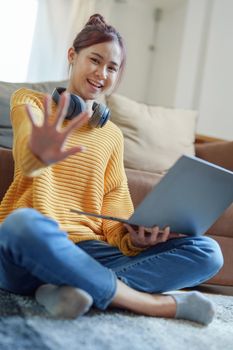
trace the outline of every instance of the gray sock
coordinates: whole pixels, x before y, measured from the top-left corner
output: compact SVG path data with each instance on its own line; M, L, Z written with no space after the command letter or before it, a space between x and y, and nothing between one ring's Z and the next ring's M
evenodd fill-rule
M93 303L92 297L86 292L80 289L69 286L58 286L50 284L46 284L39 287L35 293L35 297L38 303L45 307L46 310L52 315L59 318L73 319L86 313L90 308Z
M201 293L196 291L191 292L171 293L168 294L175 299L177 305L177 309L176 313L175 318L180 319L185 319L207 325L213 320L215 312L214 308L214 304L205 296Z

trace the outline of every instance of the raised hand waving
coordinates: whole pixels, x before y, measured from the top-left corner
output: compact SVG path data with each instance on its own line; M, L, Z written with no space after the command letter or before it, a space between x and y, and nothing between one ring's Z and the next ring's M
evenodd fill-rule
M51 96L47 95L45 96L44 105L44 121L39 127L35 122L33 112L30 105L26 105L26 110L32 126L31 135L29 141L29 147L35 156L39 158L44 163L49 165L60 161L73 154L84 151L84 146L78 145L69 149L65 150L65 145L67 138L72 132L75 129L80 127L88 121L90 115L86 112L81 112L78 118L74 118L66 128L61 128L68 108L70 95L66 92L61 95L54 123L49 122L49 118L51 113Z

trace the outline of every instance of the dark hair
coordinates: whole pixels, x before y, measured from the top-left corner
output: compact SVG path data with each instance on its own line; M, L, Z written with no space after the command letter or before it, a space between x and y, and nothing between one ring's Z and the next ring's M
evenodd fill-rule
M77 35L73 42L73 46L76 53L83 49L99 43L107 42L112 41L116 41L119 45L121 49L122 56L119 71L117 83L116 85L118 86L122 76L123 71L125 67L126 59L126 50L125 45L123 39L117 30L112 26L107 24L104 19L102 15L98 14L95 14L90 17L88 21L84 27Z

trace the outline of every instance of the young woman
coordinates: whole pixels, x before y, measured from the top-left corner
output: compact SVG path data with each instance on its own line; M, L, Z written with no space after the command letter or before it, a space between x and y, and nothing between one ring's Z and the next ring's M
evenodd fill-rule
M212 303L199 292L178 293L169 291L198 285L216 274L223 264L222 254L216 242L207 237L186 237L170 232L169 226L163 229L155 226L149 233L143 226L137 229L120 223L75 214L69 210L73 208L83 211L128 218L132 213L133 209L123 165L123 138L118 128L109 120L103 128L93 128L89 125L90 117L89 112L83 112L71 120L66 118L71 98L80 96L88 105L105 93L111 93L118 83L125 64L125 47L120 34L111 26L106 24L102 16L97 14L92 16L84 28L77 36L68 52L68 59L71 71L68 86L65 93L61 94L58 105L51 97L32 90L20 89L13 95L11 103L11 115L14 134L14 145L15 173L14 180L3 200L0 209L0 287L6 290L24 295L35 293L36 300L41 304L53 315L66 318L74 318L88 311L92 304L102 310L112 306L130 310L136 313L153 316L187 319L206 324L213 320L214 310Z

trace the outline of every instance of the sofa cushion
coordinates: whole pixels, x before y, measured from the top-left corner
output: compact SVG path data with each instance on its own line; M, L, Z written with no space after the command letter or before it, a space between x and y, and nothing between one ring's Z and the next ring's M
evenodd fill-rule
M0 147L7 148L12 148L12 131L10 117L10 100L12 93L18 89L23 87L31 89L48 93L52 93L52 92L56 86L66 87L67 81L42 82L40 83L14 83L4 82L0 81Z
M166 108L143 104L117 94L107 97L107 103L111 111L111 119L123 132L125 143L125 157L124 159L126 168L135 169L151 172L163 172L170 168L182 154L191 155L195 154L194 146L197 116L197 111Z
M233 237L233 205L232 203L225 211L212 226L208 229L207 234L214 236L220 236L229 237Z
M162 178L164 174L162 173L153 173L132 169L125 168L128 181L128 184L130 192L134 207L136 208L142 201L146 195L150 192L155 185L157 185Z

